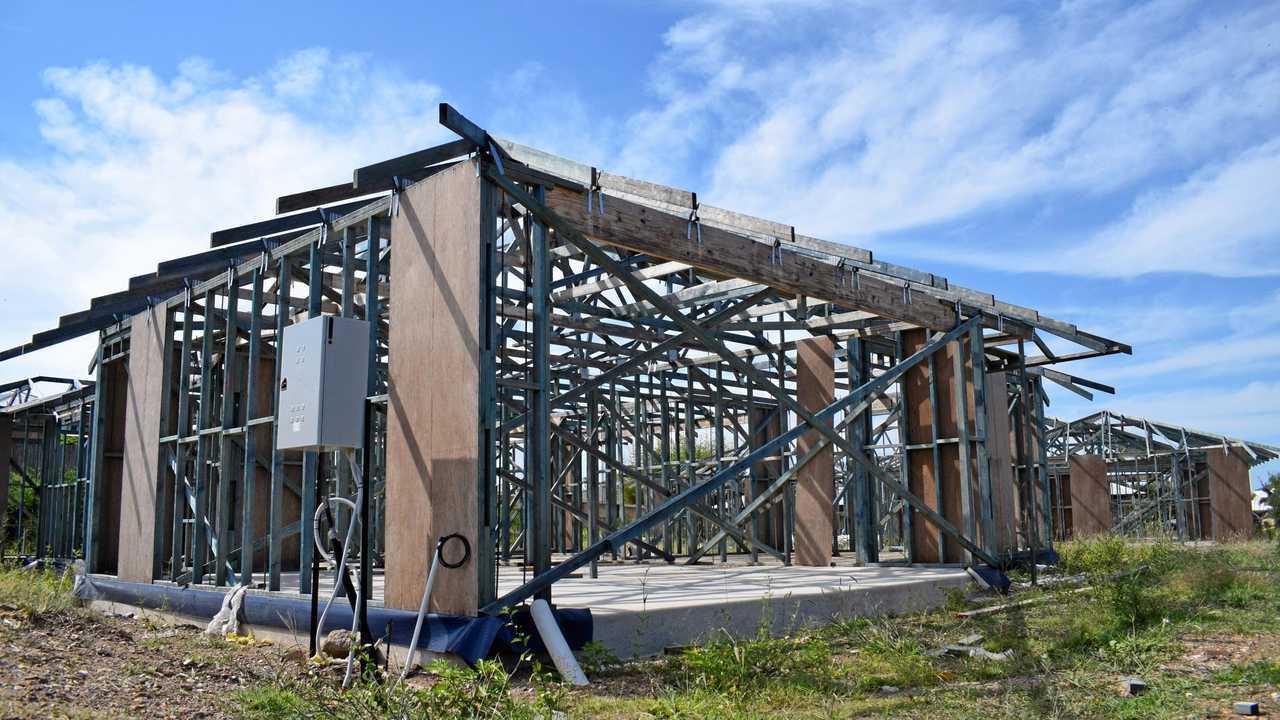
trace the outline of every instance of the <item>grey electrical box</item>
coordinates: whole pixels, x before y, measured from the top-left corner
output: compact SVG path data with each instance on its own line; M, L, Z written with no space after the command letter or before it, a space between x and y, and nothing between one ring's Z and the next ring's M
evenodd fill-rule
M286 326L279 349L281 359L277 401L277 448L282 449L305 449L314 450L363 447L364 403L366 397L369 360L369 325L367 321L331 316L318 316L302 322Z

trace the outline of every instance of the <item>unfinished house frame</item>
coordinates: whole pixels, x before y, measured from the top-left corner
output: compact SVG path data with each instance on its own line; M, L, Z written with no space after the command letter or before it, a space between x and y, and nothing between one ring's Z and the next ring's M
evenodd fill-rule
M1046 432L1049 455L1053 516L1058 540L1100 533L1114 533L1137 538L1174 538L1182 541L1239 539L1252 536L1254 525L1249 468L1280 457L1280 448L1171 424L1104 410L1073 421L1048 418Z
M491 136L445 104L439 119L459 140L358 169L350 182L278 198L276 218L213 233L210 251L168 262L0 357L0 361L88 331L101 337L91 402L122 396L122 405L92 417L90 456L79 506L50 513L50 533L84 526L72 543L93 571L140 583L245 584L305 594L311 591L312 516L319 498L352 493L350 471L331 453L283 451L274 446L282 328L307 317L328 314L371 320L368 430L373 504L364 561L375 569L373 597L388 607L416 609L435 537L459 532L474 550L469 563L436 579L432 608L473 617L551 594L556 581L621 563L749 563L827 567L839 556L861 563L1004 565L1048 546L1056 535L1050 504L1051 437L1044 428L1044 381L1083 391L1105 388L1048 367L1069 360L1129 352L1128 346L924 272L881 261L866 250L802 235L795 228L702 204L696 194L611 174ZM120 428L122 464L101 440ZM107 518L118 504L118 528Z
M4 512L0 514L0 536L6 540L6 549L20 557L35 555L70 558L78 556L83 546L90 465L94 462L93 428L95 400L94 383L67 378L40 376L0 385L0 459L6 466L0 477L0 499L4 499ZM36 391L51 384L57 389L53 393ZM119 462L119 455L102 458L102 462ZM103 443L110 446L112 439L106 438Z

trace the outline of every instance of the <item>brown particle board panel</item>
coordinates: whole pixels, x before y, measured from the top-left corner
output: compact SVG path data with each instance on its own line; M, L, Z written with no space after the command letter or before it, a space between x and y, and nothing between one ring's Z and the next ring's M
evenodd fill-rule
M1112 527L1112 518L1110 488L1105 459L1098 455L1071 455L1070 460L1069 494L1071 511L1072 537L1078 539L1109 532Z
M436 536L458 532L478 549L479 357L480 180L472 163L461 163L408 188L401 196L399 211L391 223L391 297L390 310L386 512L386 605L408 610L418 608ZM478 611L478 566L474 558L461 568L438 573L433 589L430 607L437 612L473 615Z
M135 582L152 582L153 571L157 497L159 485L159 446L163 385L167 357L171 355L166 307L161 305L133 316L131 323L127 379L119 536L120 555L118 572L120 579Z
M987 373L986 386L987 446L990 463L990 472L992 493L993 537L992 547L999 553L1013 552L1017 547L1017 521L1010 421L1008 409L1009 399L1006 372Z
M936 414L939 440L956 439L959 429L959 409L955 404L953 354L961 351L967 407L973 411L972 385L967 344L951 343L934 354L936 405L930 397L929 366L927 359L909 369L904 376L905 398L908 410L907 441L913 445L932 442L931 418ZM939 443L937 468L934 461L933 450L927 447L908 450L908 488L958 529L965 528L962 509L964 486L962 480L961 457L970 464L970 478L974 477L971 452L962 455L957 442ZM953 539L946 537L922 515L912 513L913 561L923 563L965 561L965 550ZM908 356L929 342L925 330L903 331L903 353ZM973 512L978 510L977 498L971 495ZM939 487L941 491L941 508L937 505ZM939 547L940 537L945 549Z
M1242 452L1234 449L1229 452L1214 449L1205 452L1208 471L1209 507L1212 526L1212 539L1220 541L1252 538L1253 523L1249 466Z
M796 487L794 537L795 565L826 567L831 562L834 525L833 509L834 495L834 452L828 443L817 455L799 470ZM811 412L817 412L834 402L834 345L830 337L817 337L797 342L797 393L799 404ZM801 458L818 445L823 436L818 431L809 431L799 438L797 453Z

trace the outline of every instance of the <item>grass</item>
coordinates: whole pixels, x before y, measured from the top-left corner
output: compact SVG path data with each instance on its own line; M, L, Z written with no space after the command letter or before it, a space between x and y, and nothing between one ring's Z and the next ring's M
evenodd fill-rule
M1280 652L1280 552L1272 545L1257 543L1197 548L1166 543L1133 543L1110 537L1061 545L1061 574L1084 574L1087 590L1031 588L1020 591L1023 598L1052 593L1052 601L965 620L954 614L974 605L955 593L939 611L892 618L850 618L776 638L762 631L744 639L725 635L675 656L620 662L605 648L593 646L583 655L596 683L589 692L559 691L555 703L539 705L539 692L494 663L473 671L437 668L442 676L429 689L380 691L365 686L343 696L325 689L333 683L311 681L288 688L255 688L242 693L250 717L483 717L547 717L556 706L576 718L801 718L899 716L974 718L1002 717L1175 718L1212 713L1280 684L1280 666L1273 658L1249 659L1208 672L1180 660L1199 637L1266 638ZM934 654L929 651L976 632L990 652L1014 651L1006 662ZM1120 697L1116 684L1127 674L1144 678L1151 690L1137 697Z
M659 678L649 693L599 691L575 702L575 717L821 717L929 715L937 717L1062 717L1169 718L1200 714L1228 706L1242 691L1275 686L1280 669L1270 661L1254 661L1209 674L1178 664L1188 642L1215 635L1268 637L1280 649L1280 554L1274 546L1258 543L1197 548L1166 543L1130 543L1111 537L1060 546L1063 574L1084 574L1088 591L1029 589L1022 598L1053 592L1053 601L968 620L953 615L967 603L949 596L946 609L907 617L846 620L781 639L761 634L744 640L724 639L657 662L625 664L611 675L632 676L626 687L644 686L643 678ZM927 651L975 633L983 635L986 650L1014 652L1009 662L932 655ZM1115 688L1123 675L1139 675L1152 689L1139 697L1121 697Z
M315 669L237 692L232 701L239 715L251 718L553 718L674 718L987 717L1175 718L1219 714L1235 700L1266 700L1280 683L1280 548L1260 542L1202 548L1101 538L1061 545L1059 574L1084 575L1085 590L1042 587L1019 590L1020 599L1050 594L1050 601L963 620L954 614L975 604L954 592L938 611L898 617L841 619L819 628L801 628L783 638L760 632L744 638L725 636L674 656L623 662L597 643L582 654L595 684L588 690L571 692L543 671L532 656L480 663L475 669L436 664L429 685L389 685L369 676L343 692L331 672ZM75 611L68 580L48 573L0 572L0 604L32 617ZM1013 651L1007 662L937 654L930 651L976 633L987 651ZM1151 690L1137 697L1120 697L1116 683L1127 674L1142 677ZM1190 654L1214 643L1220 655ZM1252 643L1256 650L1236 652Z
M30 619L46 619L78 611L81 604L71 595L72 577L48 571L26 570L6 570L0 573L0 606L19 611Z
M439 661L430 669L437 681L426 687L385 682L371 674L344 691L339 688L329 673L317 672L298 678L282 678L272 685L250 688L237 692L233 704L244 718L288 719L334 718L340 720L362 720L376 718L457 718L531 720L559 709L563 694L555 688L545 689L530 698L520 697L514 690L512 674L497 660L480 661L475 668L461 668Z

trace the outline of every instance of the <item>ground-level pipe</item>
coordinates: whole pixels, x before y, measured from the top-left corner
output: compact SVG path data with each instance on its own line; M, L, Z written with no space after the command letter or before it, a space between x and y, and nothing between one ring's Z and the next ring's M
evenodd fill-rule
M399 679L403 681L412 666L418 647L421 630L428 612L430 595L438 568L442 563L446 568L455 569L461 567L470 557L470 545L464 536L455 533L439 537L436 543L424 588L422 600L420 605L407 655ZM462 542L464 549L464 555L462 559L454 564L443 559L443 548L450 539L456 539Z
M403 681L411 668L417 651L421 630L428 612L429 600L435 576L439 566L441 547L444 541L442 536L436 544L426 580L423 594L407 655L399 679Z
M366 600L363 593L365 585L365 578L361 577L359 583L356 587L356 604L354 608L350 633L348 637L350 646L342 685L343 689L348 688L352 680L354 659L358 642L357 632L362 615L363 607ZM355 460L355 452L349 449L346 454L357 489L355 508L361 507L363 503L365 494L364 477L360 466ZM353 529L359 520L354 512L348 528L348 544ZM343 547L344 564L339 566L339 573L345 571L345 558L349 544ZM360 550L362 554L368 553L368 548L362 546Z
M561 632L548 603L543 599L536 599L531 606L531 613L538 632L554 664L562 677L575 686L585 686L590 683L578 663Z

